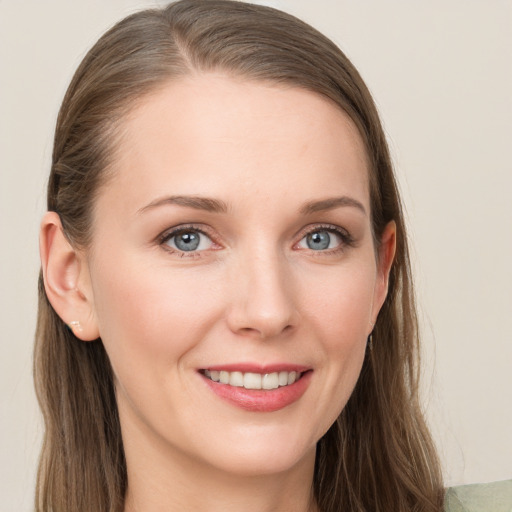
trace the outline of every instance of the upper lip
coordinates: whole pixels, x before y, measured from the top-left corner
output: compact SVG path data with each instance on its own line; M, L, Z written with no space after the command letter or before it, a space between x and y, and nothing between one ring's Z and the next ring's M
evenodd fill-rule
M243 363L219 364L202 368L202 370L235 372L236 371L244 373L251 373L268 374L276 372L287 371L304 372L309 370L312 368L303 365L287 363L277 363L261 365L261 364L242 362Z

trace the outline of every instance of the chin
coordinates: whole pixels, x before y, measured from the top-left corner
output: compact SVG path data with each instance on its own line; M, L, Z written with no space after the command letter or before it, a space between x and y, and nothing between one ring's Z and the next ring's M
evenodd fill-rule
M247 477L266 476L289 472L308 464L314 465L316 446L311 447L306 451L297 452L292 448L286 446L274 447L265 450L259 450L250 449L237 451L237 453L232 453L228 456L221 459L217 458L215 464L217 468L227 473L236 475L240 477Z
M293 426L287 425L288 427L275 429L269 428L251 428L236 432L226 432L222 439L218 436L214 446L205 451L209 464L226 473L249 477L283 473L308 464L314 465L316 450L316 444L315 437L308 433L293 432Z

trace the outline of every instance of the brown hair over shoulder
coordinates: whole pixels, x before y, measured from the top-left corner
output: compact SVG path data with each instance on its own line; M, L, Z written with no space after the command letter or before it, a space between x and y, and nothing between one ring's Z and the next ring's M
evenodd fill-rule
M86 248L90 242L90 226L96 193L108 180L123 119L139 99L183 75L220 71L240 78L303 88L328 98L349 115L363 137L368 155L372 226L376 243L388 222L394 220L397 227L397 251L389 282L389 292L373 331L373 350L367 352L361 374L351 398L335 423L318 443L314 482L315 497L321 511L438 512L442 509L443 491L438 460L418 399L419 355L417 322L404 219L385 137L373 100L360 75L339 48L314 29L294 17L270 8L226 0L182 0L162 9L145 10L125 18L106 33L85 56L69 86L58 117L48 189L48 209L59 214L66 235L74 246ZM37 393L44 417L45 434L39 468L35 510L58 512L80 511L122 512L127 483L126 470L111 367L101 341L80 343L51 307L40 277L34 373Z

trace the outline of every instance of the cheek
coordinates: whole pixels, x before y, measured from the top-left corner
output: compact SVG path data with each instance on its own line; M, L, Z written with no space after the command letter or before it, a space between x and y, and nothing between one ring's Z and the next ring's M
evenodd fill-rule
M350 397L359 377L365 355L367 337L370 327L373 305L373 296L375 281L375 268L369 263L368 265L342 269L328 279L318 282L314 292L308 294L308 303L304 309L310 313L310 325L314 328L313 332L321 342L318 347L322 350L323 365L321 365L325 387L318 395L318 406L323 412L322 430L318 432L319 436L323 435L340 413Z
M134 371L138 373L151 372L153 368L174 366L180 363L180 359L200 341L203 335L210 327L216 316L214 291L213 287L204 286L204 280L192 278L185 272L170 272L168 268L149 266L138 260L127 259L110 264L103 259L101 267L96 267L93 276L95 306L100 334L113 366L116 374Z
M366 264L343 267L322 278L304 282L305 286L301 294L307 301L302 308L313 320L318 330L325 333L325 342L329 347L334 349L349 345L354 341L366 337L369 332L371 322L376 278L375 266L370 263Z

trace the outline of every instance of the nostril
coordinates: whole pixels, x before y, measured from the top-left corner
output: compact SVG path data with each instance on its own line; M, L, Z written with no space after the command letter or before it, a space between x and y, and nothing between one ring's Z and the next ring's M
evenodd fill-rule
M248 269L248 275L237 281L240 285L226 314L226 319L231 331L246 336L253 336L260 339L271 338L291 332L297 324L298 316L293 291L290 287L289 280L285 280L285 272L277 269L273 270L270 261L268 267L257 273L252 269Z
M259 328L251 327L243 327L237 330L239 333L248 336L252 336L261 339L268 339L276 337L286 333L286 334L293 330L293 325L288 324L283 327L277 325L271 326L268 324Z

